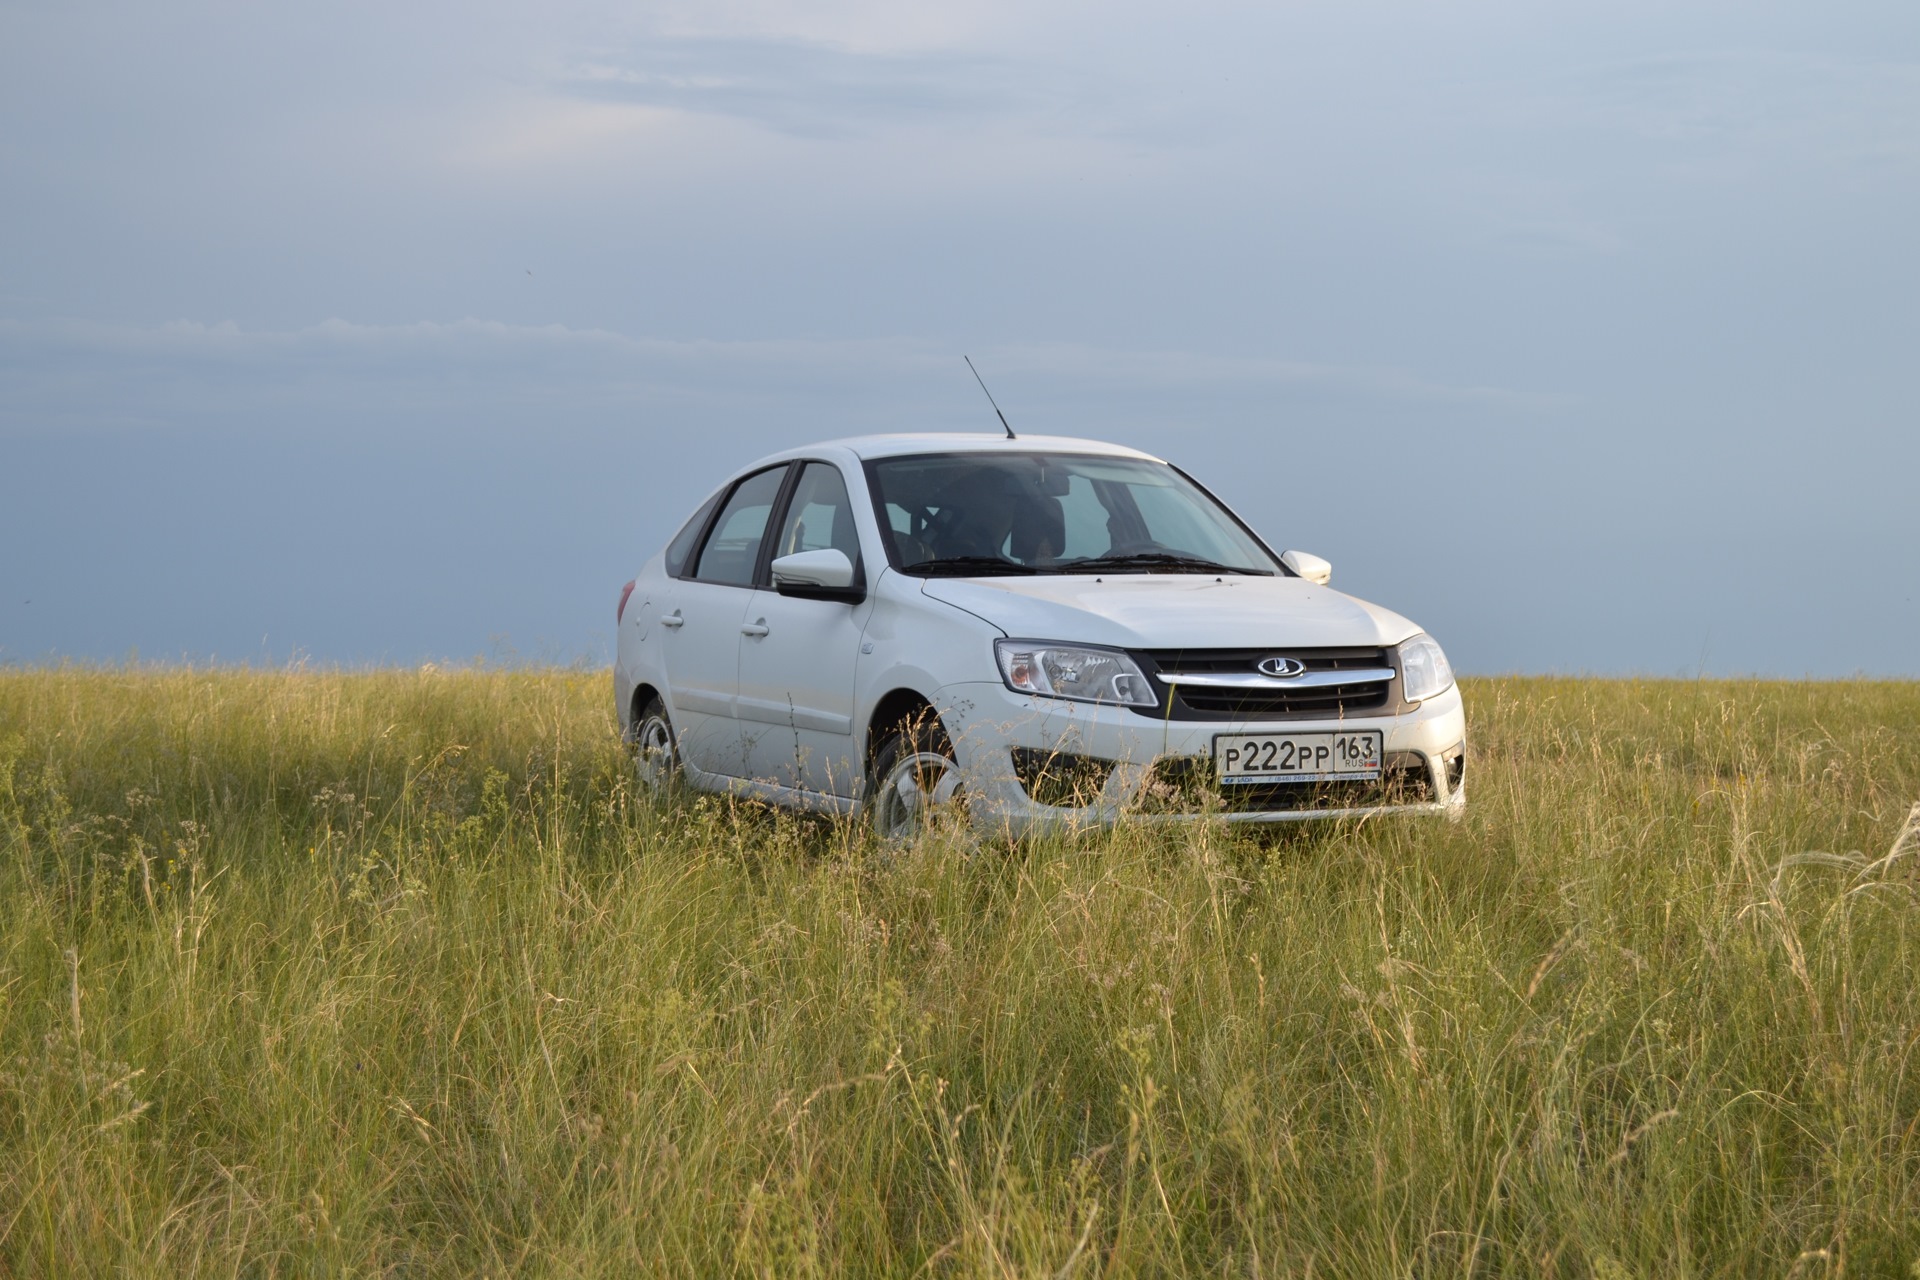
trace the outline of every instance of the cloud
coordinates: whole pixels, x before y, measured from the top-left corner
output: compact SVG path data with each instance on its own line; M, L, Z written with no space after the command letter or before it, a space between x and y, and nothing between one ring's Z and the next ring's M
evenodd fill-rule
M0 428L18 431L89 421L100 427L169 420L180 414L254 413L277 404L371 408L388 413L446 411L481 401L493 412L505 406L600 406L653 403L774 410L791 402L864 404L897 420L915 421L930 400L967 392L957 349L933 340L905 337L723 341L676 340L560 325L522 325L470 318L384 325L333 319L300 329L274 330L180 320L154 327L0 320ZM1055 405L1146 393L1201 399L1301 394L1363 402L1466 406L1525 415L1564 406L1561 397L1508 388L1448 383L1403 370L1172 350L1126 349L1074 343L1015 343L982 345L969 351L984 368Z
M645 40L622 52L579 61L559 81L560 90L573 96L747 120L772 131L805 136L841 136L903 123L1004 118L1071 104L1094 106L1091 87L1081 78L1061 75L1061 68L1024 65L1011 59L967 51L873 52L799 41L762 38L676 37Z
M1624 59L1576 71L1565 84L1557 113L1564 123L1591 126L1667 146L1725 153L1729 148L1808 149L1845 163L1897 155L1920 159L1920 64L1903 61L1768 49L1721 49Z

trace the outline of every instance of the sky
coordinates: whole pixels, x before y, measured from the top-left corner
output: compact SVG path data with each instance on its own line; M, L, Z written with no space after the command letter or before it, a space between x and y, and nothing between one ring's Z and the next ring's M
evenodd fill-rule
M996 424L960 356L972 355L1017 430L1104 438L1150 450L1198 475L1270 539L1332 560L1335 585L1416 619L1468 673L1920 675L1920 8L1909 0L1227 3L829 3L156 5L0 0L0 661L607 662L617 590L725 476L777 448L861 432L987 430Z

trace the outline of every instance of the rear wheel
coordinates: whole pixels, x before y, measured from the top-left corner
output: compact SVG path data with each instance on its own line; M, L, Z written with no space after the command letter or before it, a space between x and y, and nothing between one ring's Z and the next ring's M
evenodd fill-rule
M643 789L656 796L665 796L680 782L680 770L675 745L674 732L663 701L656 696L648 701L633 722L630 739L635 748L636 775Z
M959 769L949 738L931 712L897 726L886 736L875 756L870 782L868 810L875 833L886 841L906 841L947 815L962 811L964 800Z

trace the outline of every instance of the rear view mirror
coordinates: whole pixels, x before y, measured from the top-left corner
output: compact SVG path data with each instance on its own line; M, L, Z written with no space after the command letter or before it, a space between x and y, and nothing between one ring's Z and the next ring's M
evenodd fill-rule
M863 598L865 593L854 587L855 566L845 553L835 548L793 553L773 560L770 567L775 588L781 595L856 601Z
M1325 585L1330 582L1331 566L1328 561L1312 554L1294 550L1287 550L1280 557L1282 563L1300 577L1316 584Z

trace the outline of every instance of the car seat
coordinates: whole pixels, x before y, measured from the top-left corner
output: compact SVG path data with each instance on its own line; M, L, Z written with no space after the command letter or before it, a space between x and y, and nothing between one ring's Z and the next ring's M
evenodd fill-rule
M1026 497L1015 510L1008 549L1013 558L1027 565L1042 565L1054 563L1064 551L1066 522L1063 505L1058 497L1037 494Z

